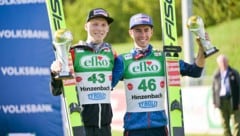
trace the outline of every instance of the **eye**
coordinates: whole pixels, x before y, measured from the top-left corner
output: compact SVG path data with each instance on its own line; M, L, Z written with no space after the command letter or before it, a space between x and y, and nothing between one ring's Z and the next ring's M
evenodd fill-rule
M151 29L147 28L143 30L146 32L149 32L150 30Z
M133 30L138 33L141 32L141 31L142 30L138 29Z
M92 23L93 26L97 26L99 24L97 23Z

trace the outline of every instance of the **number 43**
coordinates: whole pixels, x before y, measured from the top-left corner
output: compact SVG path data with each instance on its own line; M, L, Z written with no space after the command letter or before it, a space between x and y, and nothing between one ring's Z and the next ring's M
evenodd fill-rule
M104 83L105 81L105 75L101 73L99 74L92 74L88 79L88 81L90 81L94 83L99 82L100 83Z

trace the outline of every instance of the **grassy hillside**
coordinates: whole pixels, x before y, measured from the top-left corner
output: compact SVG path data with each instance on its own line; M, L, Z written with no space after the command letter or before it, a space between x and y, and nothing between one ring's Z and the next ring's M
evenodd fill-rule
M207 57L206 64L204 75L207 79L211 79L212 75L216 70L217 69L216 58L219 54L224 54L228 56L230 65L240 71L240 37L239 33L240 29L240 19L236 19L231 21L220 24L217 25L212 27L206 28L206 30L208 33L213 45L215 45L220 51L216 54L208 58ZM133 48L133 44L131 43L125 43L121 44L114 44L113 47L117 52L119 54L124 52L128 52ZM162 46L161 41L152 41L151 44L153 44L155 48L157 48L162 49ZM182 39L180 36L178 40L181 46L183 46L182 43ZM195 47L197 48L196 42L194 46ZM182 51L182 55L183 57L183 53Z
M210 37L213 44L220 49L219 53L209 58L208 58L206 66L206 74L208 75L212 75L213 71L216 70L217 65L216 64L216 56L219 54L224 54L228 56L230 65L235 68L239 70L240 70L240 47L239 49L240 43L240 37L239 33L240 27L240 19L239 19L232 21L223 23L208 29L207 28L209 35L210 33Z

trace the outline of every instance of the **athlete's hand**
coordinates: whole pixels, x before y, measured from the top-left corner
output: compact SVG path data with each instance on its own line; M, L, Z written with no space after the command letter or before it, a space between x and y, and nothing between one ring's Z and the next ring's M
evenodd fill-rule
M205 39L209 41L210 41L210 38L208 33L206 31L205 35Z
M196 65L200 67L204 67L205 63L204 48L200 40L200 38L196 38L196 42L198 43L198 51L197 56L195 60Z
M50 69L53 74L57 74L61 72L60 71L62 70L62 64L59 60L55 60L51 65Z

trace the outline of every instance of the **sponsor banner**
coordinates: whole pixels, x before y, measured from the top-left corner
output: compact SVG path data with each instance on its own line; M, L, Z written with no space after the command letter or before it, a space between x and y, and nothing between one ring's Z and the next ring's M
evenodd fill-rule
M171 86L180 86L180 75L179 66L179 62L178 60L174 61L173 60L171 61L167 60L166 64L167 66L168 72L167 70L168 78L168 84Z
M55 135L59 136L64 135L63 123L61 111L62 110L60 97L56 97L52 96L49 88L50 74L49 66L54 59L54 55L51 41L51 33L46 9L45 0L0 0L0 7L0 32L0 84L1 82L0 91L0 135L26 134L33 135L49 135L47 136Z
M197 86L193 87L186 87L182 88L183 109L184 111L184 123L185 129L187 133L195 133L200 134L198 133L205 134L223 134L222 130L220 113L218 109L214 107L213 102L212 95L211 86Z

